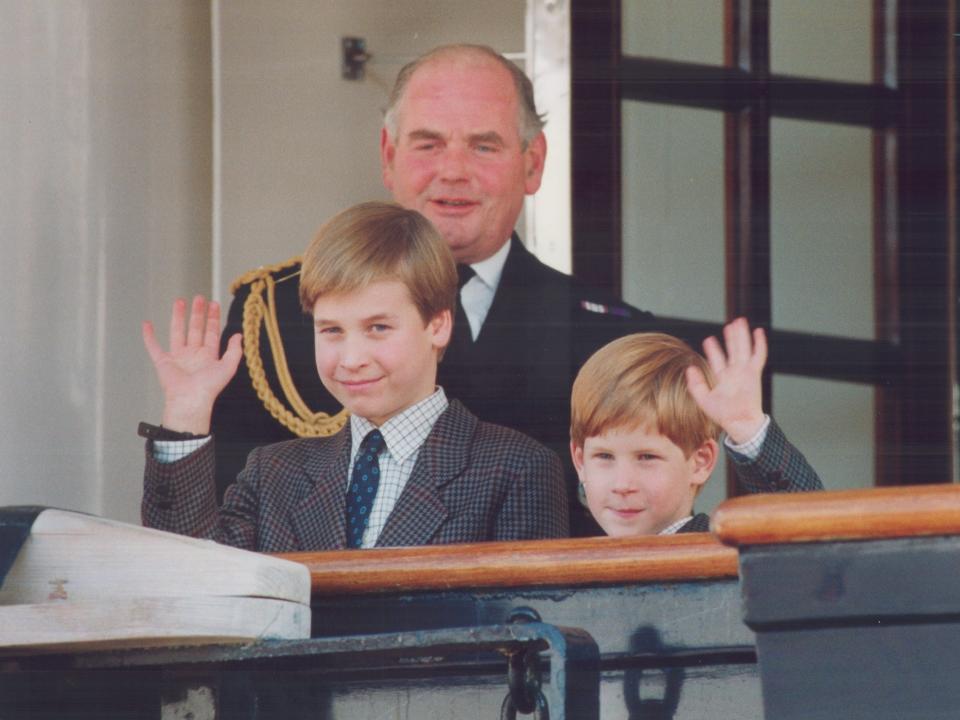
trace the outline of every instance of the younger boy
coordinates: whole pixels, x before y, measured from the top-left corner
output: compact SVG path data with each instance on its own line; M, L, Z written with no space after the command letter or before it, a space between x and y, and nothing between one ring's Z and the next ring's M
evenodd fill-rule
M722 429L727 435L725 443L736 468L741 487L748 492L801 491L823 489L819 477L761 408L761 378L767 350L763 330L753 330L753 342L746 320L741 318L724 327L726 354L714 337L703 343L707 361L675 337L654 333L633 334L609 343L588 359L575 380L571 401L571 451L590 512L608 535L619 536L708 531L710 518L705 514L693 515L693 501L711 474L718 458L718 438Z
M349 425L330 437L299 439L255 449L218 510L216 502L210 419L214 400L235 371L240 359L239 337L232 338L222 358L218 358L219 307L212 302L204 320L204 300L197 297L185 332L185 302L173 305L170 352L162 350L149 323L144 324L144 342L157 370L165 398L162 428L147 428L148 443L142 515L145 525L257 550L273 552L560 537L567 535L567 503L558 456L520 433L480 421L436 386L437 364L451 334L457 275L450 251L429 222L416 212L385 203L365 203L340 213L323 226L304 255L300 292L302 306L314 319L316 368L325 387L351 414ZM183 441L201 445L191 453Z

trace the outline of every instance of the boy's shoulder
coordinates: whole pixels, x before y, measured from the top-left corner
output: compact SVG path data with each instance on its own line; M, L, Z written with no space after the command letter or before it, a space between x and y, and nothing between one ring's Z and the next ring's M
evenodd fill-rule
M491 455L512 456L519 453L536 454L544 453L555 456L555 453L534 439L518 431L504 426L482 421L457 399L451 399L447 408L437 421L431 433L444 442L461 443L470 450L471 456L487 454Z
M684 525L676 533L710 532L710 516L705 513L697 513Z
M282 472L291 467L305 467L316 466L320 469L331 463L341 454L350 450L349 424L329 436L290 439L257 447L251 453L247 463L253 462L261 468Z

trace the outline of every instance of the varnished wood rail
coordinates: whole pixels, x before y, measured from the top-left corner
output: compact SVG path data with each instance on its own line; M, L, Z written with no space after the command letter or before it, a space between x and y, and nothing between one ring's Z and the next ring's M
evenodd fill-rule
M960 534L960 485L948 484L874 488L855 490L743 496L723 502L714 513L711 527L723 542L732 546L810 542L817 541L879 539L901 537Z
M686 534L666 537L602 538L485 543L439 546L288 553L279 556L307 565L311 573L312 592L316 595L372 594L404 591L510 587L575 586L635 582L679 581L737 577L737 553L709 534Z

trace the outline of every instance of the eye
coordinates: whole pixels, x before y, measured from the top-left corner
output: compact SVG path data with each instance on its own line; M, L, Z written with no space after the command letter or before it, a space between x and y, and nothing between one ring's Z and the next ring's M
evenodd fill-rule
M342 329L337 326L325 326L316 328L316 334L321 336L330 337L334 337L342 333Z
M387 332L390 328L390 326L384 323L372 323L369 328L371 332L377 334Z
M594 459L602 461L613 461L613 454L609 452L603 451L597 451L592 454L592 456Z
M636 458L641 461L653 461L658 459L657 455L650 453L639 453Z
M481 154L493 154L499 152L500 148L498 145L491 143L480 143L475 146L476 151Z

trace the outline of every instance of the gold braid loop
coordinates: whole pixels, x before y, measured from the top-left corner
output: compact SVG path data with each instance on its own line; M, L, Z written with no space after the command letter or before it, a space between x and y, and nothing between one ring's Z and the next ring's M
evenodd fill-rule
M282 343L276 312L275 295L275 282L271 273L300 260L296 258L282 265L269 268L259 268L244 275L233 284L234 288L247 283L251 284L250 292L244 304L242 321L244 354L254 390L269 414L299 437L319 437L330 436L340 430L347 421L348 413L345 408L332 416L323 412L311 412L293 384ZM285 397L292 409L285 407L269 386L260 352L260 329L265 323L269 344L278 378ZM264 289L268 299L263 298Z

